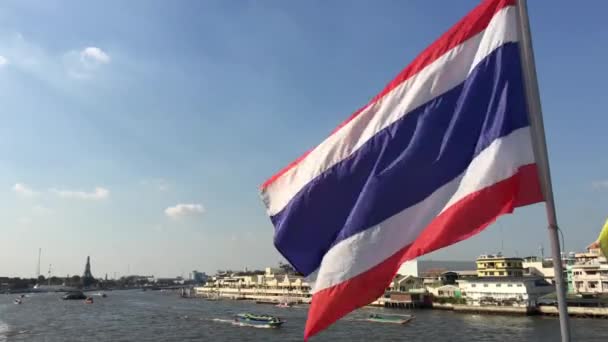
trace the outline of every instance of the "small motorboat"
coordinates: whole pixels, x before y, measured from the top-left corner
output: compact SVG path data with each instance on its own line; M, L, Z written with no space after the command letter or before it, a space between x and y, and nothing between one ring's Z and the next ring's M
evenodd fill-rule
M278 317L267 315L259 315L248 313L240 313L235 316L235 321L241 323L258 326L263 326L275 328L279 327L285 322Z
M85 296L83 292L79 291L73 291L66 294L61 298L64 300L80 300L88 298Z
M275 306L279 308L289 308L293 306L289 303L283 302L284 303L280 303L276 305Z
M22 300L20 298L16 298L13 303L16 304L22 304Z
M372 314L365 320L372 322L386 323L399 324L405 324L412 320L414 316L404 315L388 315Z
M86 303L84 304L92 304L94 303L93 298L89 297L87 297L84 302Z

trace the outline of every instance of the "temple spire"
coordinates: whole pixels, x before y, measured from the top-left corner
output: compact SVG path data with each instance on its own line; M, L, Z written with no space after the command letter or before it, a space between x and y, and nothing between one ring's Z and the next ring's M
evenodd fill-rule
M86 260L85 270L82 279L82 286L86 288L91 286L94 282L94 278L91 272L90 262L90 258L91 257L87 256L87 262Z

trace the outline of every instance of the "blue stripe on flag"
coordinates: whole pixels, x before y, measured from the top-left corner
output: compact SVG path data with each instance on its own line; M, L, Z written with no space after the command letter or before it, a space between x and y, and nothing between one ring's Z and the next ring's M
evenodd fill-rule
M275 246L299 272L308 275L317 269L325 253L335 243L373 226L423 200L439 188L464 172L475 156L497 139L528 125L519 54L517 43L509 43L500 47L479 63L466 80L460 85L416 109L374 136L350 157L335 165L306 185L289 203L282 211L271 218L275 228Z

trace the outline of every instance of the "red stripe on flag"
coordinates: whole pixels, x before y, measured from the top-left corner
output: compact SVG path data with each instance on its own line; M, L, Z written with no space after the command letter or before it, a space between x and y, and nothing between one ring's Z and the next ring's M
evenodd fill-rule
M505 7L515 5L515 0L485 0L462 19L414 59L414 61L401 71L398 76L394 79L378 94L366 105L358 110L331 132L330 136L335 133L361 113L366 108L380 99L402 83L436 60L448 51L464 42L484 30L496 13ZM262 184L261 189L266 188L278 178L295 166L309 154L313 150L309 150L297 159L281 170Z
M313 336L353 310L369 304L383 295L386 287L394 277L400 265L406 261L466 239L480 232L503 214L512 213L514 208L544 201L540 188L536 164L530 164L523 167L513 176L480 191L470 194L443 212L428 225L416 240L373 268L338 285L319 291L313 295L305 331L305 339Z

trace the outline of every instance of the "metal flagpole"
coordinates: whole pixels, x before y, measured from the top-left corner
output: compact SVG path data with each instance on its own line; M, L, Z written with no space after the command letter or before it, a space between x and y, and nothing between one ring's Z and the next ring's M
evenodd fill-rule
M522 59L523 71L527 104L532 133L532 141L542 190L545 200L549 234L552 250L552 256L554 268L557 294L562 342L570 342L570 330L563 276L563 271L558 232L557 220L550 173L540 98L531 35L530 31L526 0L518 0L518 17L520 32L520 54Z

